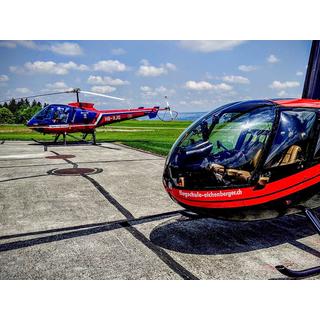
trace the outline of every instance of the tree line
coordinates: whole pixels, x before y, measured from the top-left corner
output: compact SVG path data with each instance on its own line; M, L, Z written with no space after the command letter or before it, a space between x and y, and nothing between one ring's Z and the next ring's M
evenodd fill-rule
M2 104L0 104L0 124L25 124L28 120L32 118L32 116L48 104L41 105L43 104L38 101L34 100L31 102L27 99L21 99L17 101L13 99L9 102L5 102Z

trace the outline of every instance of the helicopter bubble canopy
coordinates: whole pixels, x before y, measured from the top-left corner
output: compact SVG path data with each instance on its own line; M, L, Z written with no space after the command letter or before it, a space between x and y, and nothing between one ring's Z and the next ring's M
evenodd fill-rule
M293 111L279 111L274 102L266 100L231 103L221 107L209 113L197 121L184 131L172 148L167 158L164 173L164 183L167 188L173 188L195 190L230 188L253 184L263 171L266 174L265 181L269 181L269 171L274 172L272 178L275 178L286 171L283 165L289 155L296 151L297 157L291 164L298 165L298 158L306 144L316 118L315 112L301 110ZM281 168L275 173L277 168Z

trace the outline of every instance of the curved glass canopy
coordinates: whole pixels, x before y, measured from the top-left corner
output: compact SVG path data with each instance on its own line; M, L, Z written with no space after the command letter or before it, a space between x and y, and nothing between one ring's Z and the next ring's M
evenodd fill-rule
M208 114L187 129L181 136L173 147L167 159L164 177L165 181L171 183L176 187L190 189L201 189L247 185L255 178L261 176L265 183L269 181L275 168L279 169L289 165L298 166L304 161L308 142L317 116L314 111L299 110L277 111L273 103L266 101L262 103L237 103L222 107Z

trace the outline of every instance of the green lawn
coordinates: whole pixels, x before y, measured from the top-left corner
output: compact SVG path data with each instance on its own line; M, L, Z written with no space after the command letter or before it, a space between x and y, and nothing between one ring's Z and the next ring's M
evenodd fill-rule
M101 127L97 129L97 141L104 142L114 142L124 144L136 148L162 155L167 155L172 145L184 129L192 123L189 121L179 121L165 122L156 120L152 121L144 120L146 121L129 120L126 121L107 126ZM53 139L51 135L43 135L36 132L32 131L23 125L0 125L0 140L19 140L28 141L32 139L32 138L45 141L49 141ZM80 137L80 134L73 134L76 136ZM68 140L72 141L72 138L68 137Z

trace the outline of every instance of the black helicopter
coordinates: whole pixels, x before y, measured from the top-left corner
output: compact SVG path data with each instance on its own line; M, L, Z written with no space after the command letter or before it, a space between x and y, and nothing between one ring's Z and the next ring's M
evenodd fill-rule
M320 41L313 41L302 98L294 99L279 99L244 101L230 103L214 110L205 115L184 131L173 146L166 160L163 176L164 187L173 200L190 211L202 216L211 216L229 220L234 213L239 214L266 212L286 213L290 208L297 207L303 211L320 235L320 220L315 211L303 206L306 200L320 191ZM320 267L297 271L291 270L282 265L275 267L283 274L292 277L304 277L320 273Z

